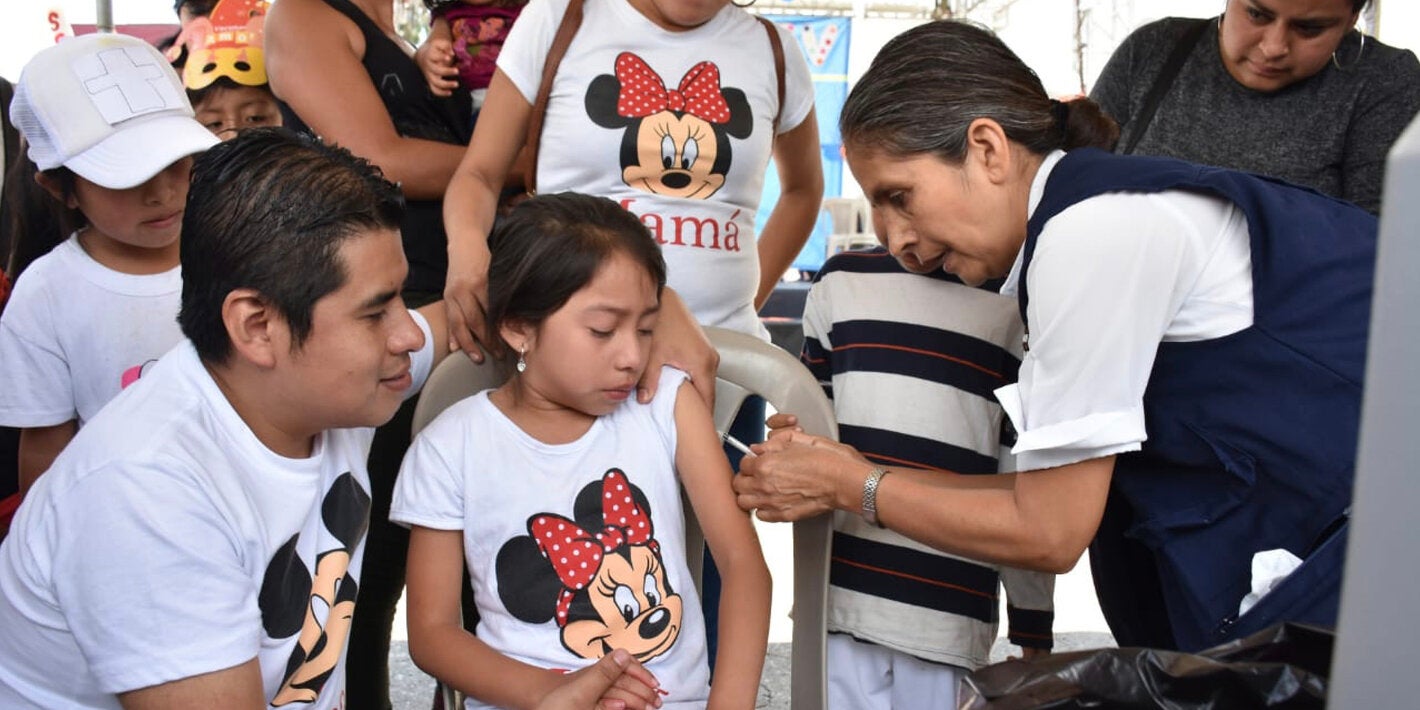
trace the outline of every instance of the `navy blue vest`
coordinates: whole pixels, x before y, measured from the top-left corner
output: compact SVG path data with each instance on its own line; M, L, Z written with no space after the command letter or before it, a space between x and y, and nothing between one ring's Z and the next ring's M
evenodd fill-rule
M1335 625L1355 461L1378 224L1366 211L1316 192L1252 175L1159 158L1118 156L1089 148L1068 152L1048 177L1042 201L1029 221L1019 293L1023 319L1028 301L1026 274L1042 228L1053 216L1077 202L1107 192L1155 192L1174 189L1215 194L1235 203L1247 217L1251 248L1255 324L1237 333L1212 340L1160 344L1144 397L1147 438L1139 452L1118 456L1104 520L1090 551L1102 608L1119 644L1197 650L1287 620ZM1249 591L1253 553L1283 547L1304 560L1303 565L1248 613L1238 616L1239 601Z

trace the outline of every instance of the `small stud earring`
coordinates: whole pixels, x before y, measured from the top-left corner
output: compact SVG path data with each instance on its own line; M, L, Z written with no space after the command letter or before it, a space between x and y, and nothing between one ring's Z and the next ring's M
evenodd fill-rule
M517 372L521 373L525 372L527 365L525 358L525 346L519 346L519 356L515 367Z

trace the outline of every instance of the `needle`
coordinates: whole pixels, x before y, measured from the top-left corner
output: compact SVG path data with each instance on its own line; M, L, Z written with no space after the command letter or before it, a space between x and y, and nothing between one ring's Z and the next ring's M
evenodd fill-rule
M746 456L751 457L757 456L748 446L736 438L732 436L727 432L717 432L722 440L727 443L733 448L741 452Z

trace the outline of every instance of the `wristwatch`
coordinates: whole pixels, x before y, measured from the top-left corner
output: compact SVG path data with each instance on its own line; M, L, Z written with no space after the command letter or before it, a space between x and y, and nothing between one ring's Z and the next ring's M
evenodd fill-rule
M879 467L874 467L869 473L863 485L861 506L862 516L868 523L878 527L883 527L878 517L876 499L881 480L889 473L886 469Z

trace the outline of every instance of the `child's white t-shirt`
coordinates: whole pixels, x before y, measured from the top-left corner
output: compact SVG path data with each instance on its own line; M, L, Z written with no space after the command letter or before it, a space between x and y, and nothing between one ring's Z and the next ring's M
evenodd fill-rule
M76 233L30 265L17 281L0 323L0 425L29 428L57 425L76 418L81 425L183 338L177 322L181 293L180 267L152 275L124 274L98 263L83 250Z
M708 698L709 678L704 624L698 596L685 561L684 518L675 463L675 400L686 374L666 367L653 402L643 405L631 400L596 421L584 435L569 444L553 445L535 440L499 411L484 392L452 405L414 439L396 483L390 517L398 523L442 530L462 530L467 564L479 612L478 637L503 654L538 667L573 670L589 665L609 649L624 648L643 662L667 690L666 707L703 707ZM564 611L567 624L554 620ZM472 700L467 707L486 707Z
M0 708L119 708L115 694L225 669L258 658L267 704L320 710L345 707L345 651L359 586L370 504L366 461L374 429L334 429L318 436L311 456L300 460L279 456L262 444L229 403L186 340L86 426L29 493L0 552ZM423 386L433 359L428 344L411 362L415 387ZM427 343L435 342L421 317Z
M742 9L729 4L703 26L675 33L655 25L625 0L586 0L581 25L559 65L549 99L538 154L537 190L545 194L569 190L613 199L641 218L660 244L668 266L669 284L681 295L700 323L768 337L751 305L760 279L754 225L773 142L773 123L779 105L772 47L763 25ZM548 53L568 0L531 0L513 26L497 64L531 105L536 99ZM806 61L793 36L778 27L785 60L785 95L779 133L797 128L814 107L814 90Z

